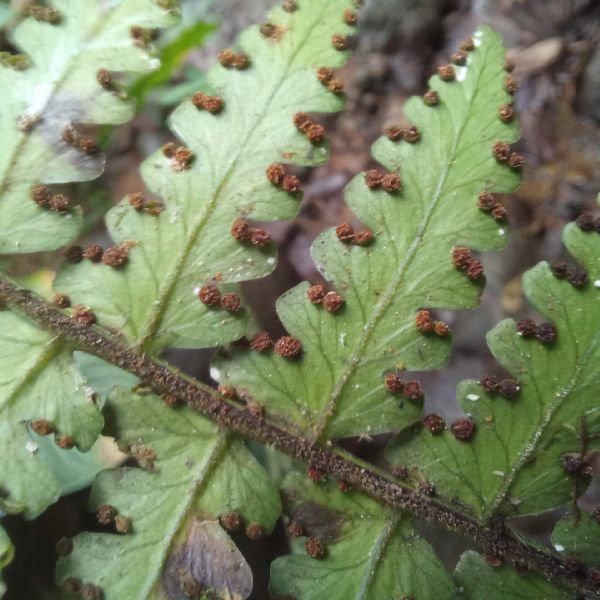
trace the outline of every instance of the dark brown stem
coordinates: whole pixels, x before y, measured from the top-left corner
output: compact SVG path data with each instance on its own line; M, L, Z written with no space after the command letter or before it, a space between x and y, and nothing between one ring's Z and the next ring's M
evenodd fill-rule
M171 367L128 347L113 335L97 327L88 328L81 326L55 306L36 296L30 291L19 287L0 274L0 301L23 314L43 328L59 336L81 350L105 360L134 374L160 394L172 394L192 408L222 426L243 436L272 446L330 474L336 475L382 504L407 512L415 517L437 525L446 530L456 532L474 541L485 553L502 558L521 569L531 570L559 584L594 598L600 598L600 571L573 560L563 558L523 543L500 524L482 524L432 499L400 485L389 476L377 472L373 469L355 462L335 449L328 449L291 434L251 414L223 398L211 388L180 373Z

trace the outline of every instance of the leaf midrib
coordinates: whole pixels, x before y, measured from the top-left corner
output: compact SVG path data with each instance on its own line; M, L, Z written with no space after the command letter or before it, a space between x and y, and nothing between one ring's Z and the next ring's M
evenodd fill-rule
M467 108L464 112L465 117L457 134L446 164L441 174L435 191L414 238L403 260L398 267L387 289L375 306L372 315L363 328L355 350L338 378L330 398L325 408L321 413L318 423L315 428L315 439L320 442L326 435L327 429L335 417L339 399L364 353L370 338L398 290L407 271L415 256L431 220L434 212L441 198L448 174L455 163L463 132L470 118L471 107L478 94L480 86L478 84L484 69L480 68L476 73L477 79L474 86L474 92L469 99ZM468 72L464 81L456 84L467 84Z
M222 179L209 203L192 226L184 249L166 278L166 282L151 310L147 324L140 335L138 344L142 352L149 352L152 348L156 335L169 308L172 297L182 272L193 249L198 239L208 222L217 205L221 195L226 188L239 162L246 153L248 145L254 133L269 112L270 105L286 80L290 69L296 57L311 37L314 27L306 28L308 33L290 56L288 62L281 78L271 93L262 110L254 121L242 143L237 146L238 150L234 159ZM327 9L327 3L323 2L322 8L314 22L319 22Z

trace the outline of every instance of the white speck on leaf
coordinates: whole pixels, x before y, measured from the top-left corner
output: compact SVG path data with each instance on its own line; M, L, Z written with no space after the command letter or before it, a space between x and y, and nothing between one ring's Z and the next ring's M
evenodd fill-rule
M469 394L465 397L469 400L472 401L476 401L480 399L480 396L476 394Z
M34 456L37 452L39 448L37 444L32 441L28 441L25 445L25 449L29 452L31 456Z

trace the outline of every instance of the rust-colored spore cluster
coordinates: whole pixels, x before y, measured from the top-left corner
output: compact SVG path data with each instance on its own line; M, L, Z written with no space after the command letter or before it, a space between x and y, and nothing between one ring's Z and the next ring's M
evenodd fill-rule
M274 342L270 335L266 332L259 332L252 337L250 343L251 349L257 352L264 352L273 348Z
M73 309L72 318L80 325L84 327L89 327L97 322L96 316L90 308L80 305L76 305Z
M318 80L332 92L336 94L341 94L344 90L344 86L342 82L338 79L334 77L334 73L332 69L328 67L319 67L316 72Z
M311 558L318 559L322 559L326 557L327 553L326 549L322 542L318 538L314 537L308 537L306 541L305 546L307 553Z
M350 46L350 37L340 34L334 34L332 37L332 44L335 49L342 51L348 49Z
M226 49L219 52L217 56L217 59L222 66L226 68L232 68L238 70L245 70L250 64L250 59L248 55L244 53L236 53L230 49Z
M224 101L221 97L208 95L202 92L197 92L192 97L192 102L195 107L200 110L205 110L213 114L216 114L222 111L224 107Z
M446 337L450 331L448 325L442 322L443 321L434 320L429 310L419 310L415 316L415 324L418 331L424 334L434 333L440 337Z
M465 271L467 275L471 280L476 281L482 277L484 273L483 266L479 260L473 258L471 250L465 247L458 246L452 249L452 261L455 267L460 270Z
M97 142L92 138L80 135L73 126L69 125L63 129L63 139L67 144L84 152L85 154L92 155L96 154L98 150Z
M351 244L361 246L368 246L373 240L373 235L370 229L366 228L356 233L353 228L349 223L342 223L336 227L336 235L340 241L346 244Z
M446 424L443 418L439 414L435 413L430 413L424 417L422 421L425 428L433 435L439 434L445 430Z
M293 122L297 129L304 134L311 143L316 144L322 142L325 137L325 130L324 126L314 121L310 116L302 112L294 114Z
M300 341L293 337L289 336L283 336L277 340L274 346L274 352L284 358L293 359L299 357L302 352L302 345Z
M204 305L214 308L219 306L230 313L238 313L241 309L241 301L238 295L234 293L226 293L222 295L216 285L212 283L201 286L198 292L198 297Z
M101 260L103 264L116 269L122 267L127 263L129 254L131 247L130 243L125 242L121 244L113 246L104 251L101 257Z
M239 242L248 242L255 247L264 247L270 243L270 234L265 230L250 226L249 222L245 219L241 218L237 218L233 223L230 229L231 236Z
M476 429L476 425L470 418L466 417L461 417L451 424L450 430L456 439L461 441L465 441L471 438L474 434Z
M456 73L454 67L451 65L445 65L447 66L442 66L438 68L438 74L441 79L446 82L450 82L455 80Z
M299 178L295 175L288 174L284 166L279 163L275 163L268 166L266 170L266 174L269 181L275 186L289 193L295 193L300 191L301 183Z
M462 50L460 50L451 55L451 62L459 66L463 66L466 64L468 55L466 51Z
M439 93L436 90L430 89L423 96L423 102L428 106L432 107L438 105L440 101Z
M481 191L478 197L478 206L481 211L490 214L496 221L501 222L505 220L507 215L507 211L503 204L496 200L496 199L492 193L488 191Z
M541 342L545 344L551 344L555 341L557 333L555 328L552 324L545 322L538 325L531 319L523 319L517 322L516 327L518 332L522 337L529 338L536 338Z
M513 399L519 394L521 387L520 383L517 380L510 378L505 379L499 382L495 376L491 375L486 375L479 380L479 383L485 392L492 394L498 393L508 399Z
M385 375L384 382L385 387L390 394L398 395L402 394L406 398L412 401L416 401L422 398L423 396L422 388L418 382L413 380L404 381L395 373L389 373Z
M577 218L575 222L579 229L585 232L595 232L600 233L600 217L595 217L591 214L587 213L583 213Z
M389 193L394 193L399 192L402 188L402 181L400 176L396 173L385 173L376 169L372 169L364 173L364 178L366 185L371 189L375 189L382 188Z

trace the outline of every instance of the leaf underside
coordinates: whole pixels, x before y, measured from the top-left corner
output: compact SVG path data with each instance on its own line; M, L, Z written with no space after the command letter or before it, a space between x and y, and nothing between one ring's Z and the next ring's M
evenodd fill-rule
M315 240L311 254L321 272L345 299L344 307L334 315L307 300L307 283L300 284L279 299L277 312L289 333L302 341L303 355L293 362L269 353L239 351L217 362L223 381L265 404L270 416L311 437L325 439L364 434L386 432L413 422L420 417L422 403L405 401L389 393L383 385L386 372L440 368L448 361L451 336L424 335L415 328L415 315L420 308L468 308L478 304L481 287L452 265L451 250L458 245L480 250L497 249L504 245L507 230L477 208L479 191L509 192L517 186L520 174L495 160L490 149L497 140L514 141L518 135L518 124L501 122L497 109L511 100L504 88L504 51L499 36L485 26L474 35L477 47L469 56L465 67L456 67L457 81L445 82L435 75L429 85L439 93L440 105L429 107L419 98L411 98L404 108L408 119L419 128L423 139L414 144L381 138L374 146L373 155L386 168L401 175L404 189L397 193L369 189L361 175L348 185L345 198L357 217L372 229L375 241L368 247L344 245L331 229Z
M0 137L3 142L3 151L0 157L0 209L2 216L2 230L0 234L0 254L53 250L76 238L82 225L81 210L71 210L64 215L39 206L30 199L30 187L34 184L56 184L94 179L102 173L105 164L101 154L87 154L62 139L65 128L74 124L118 124L126 122L133 115L134 105L113 91L103 89L97 79L98 70L138 73L145 73L157 67L146 49L135 46L131 27L163 28L174 23L174 17L153 0L120 0L108 3L101 0L54 0L50 3L58 11L60 23L53 25L30 17L17 27L12 36L15 45L24 52L31 66L23 70L0 65L0 87L11 92L4 97L0 119Z
M510 514L535 514L570 503L585 490L589 479L581 474L567 474L563 467L564 458L569 455L584 461L600 448L600 410L597 405L597 392L600 387L600 331L593 325L600 317L600 234L585 231L570 223L564 230L563 240L570 253L588 272L589 281L583 288L575 288L566 280L556 279L547 263L540 263L524 275L524 293L535 308L556 327L556 340L550 346L520 335L513 320L505 320L488 334L488 345L500 364L520 382L521 392L512 400L484 392L476 381L465 381L457 388L460 405L476 424L476 434L466 442L457 441L448 430L433 436L419 427L402 433L389 448L388 457L393 464L413 465L433 483L441 496L458 499L480 517L487 518L498 510Z
M131 455L147 457L153 452L152 464L146 464L146 469L126 467L101 473L94 484L89 507L95 511L102 504L110 504L131 521L131 532L125 535L114 533L83 533L74 538L74 552L59 561L57 576L59 583L67 577L75 577L102 587L105 600L166 599L183 597L181 585L190 577L205 589L213 589L220 598L247 598L252 588L252 576L244 559L216 519L233 511L239 513L246 524L259 524L264 532L272 531L281 510L279 495L264 471L241 442L187 408L169 409L158 397L134 395L118 390L110 399L107 408L110 430L118 432L118 442L129 444Z
M391 511L386 511L374 501L358 492L340 492L334 483L312 484L299 474L295 473L288 476L284 485L285 511L294 522L302 526L307 536L317 537L326 547L327 557L320 559L310 558L304 548L305 538L301 538L294 554L276 559L271 568L271 587L274 594L291 595L299 600L317 600L323 598L330 600L374 600L403 597L449 599L454 598L454 586L450 576L435 556L428 543L417 535L407 519Z
M590 565L600 568L600 555L598 551L598 545L600 541L600 520L588 514L576 510L559 521L554 530L552 536L552 543L557 551L564 552L567 556L576 558Z
M88 450L99 435L102 425L102 419L92 399L93 393L75 362L71 349L58 339L43 331L22 317L8 311L0 313L0 452L3 461L0 471L0 511L14 512L24 511L26 518L34 518L59 497L60 485L52 471L37 453L37 446L28 429L30 421L43 420L50 423L57 438L72 438L80 449Z
M316 79L316 71L320 66L337 67L344 65L350 52L335 50L331 40L333 33L348 34L353 30L342 19L343 10L351 5L350 0L300 0L296 11L288 13L278 6L269 13L269 20L279 28L277 37L265 37L256 25L241 34L238 47L250 57L250 66L240 71L217 65L206 74L208 83L225 103L218 115L196 108L189 98L176 109L170 120L171 128L195 154L190 168L175 171L176 163L159 152L147 159L141 170L148 188L161 197L165 208L158 217L133 209L126 199L107 214L107 226L115 243L134 242L126 267L117 270L103 265L80 264L64 268L55 285L81 303L92 306L102 324L119 331L131 342L156 353L168 346L191 348L216 346L242 337L248 327L249 315L247 309L232 314L220 308L209 308L198 299L198 288L214 281L224 292L227 284L263 277L272 271L276 261L273 244L261 248L235 239L229 232L236 218L263 220L289 219L297 213L302 194L288 193L270 183L265 171L273 163L309 166L321 165L328 157L327 142L314 145L292 124L295 112L332 112L340 110L344 101Z

